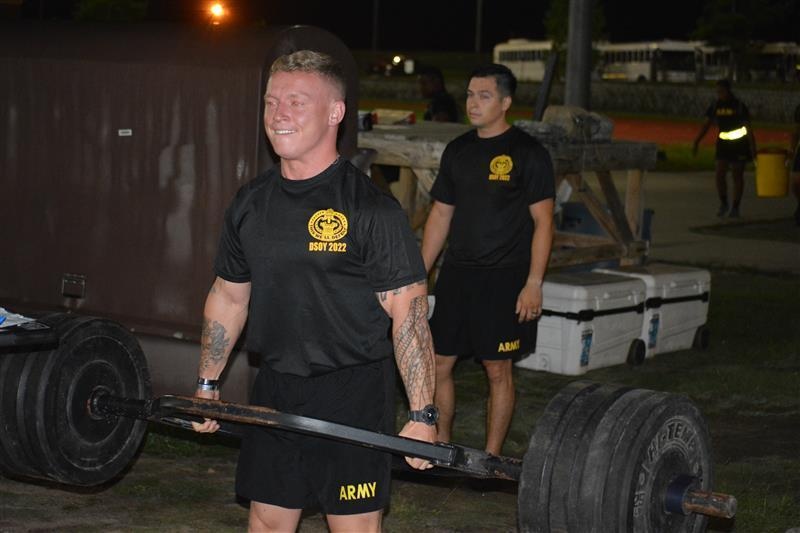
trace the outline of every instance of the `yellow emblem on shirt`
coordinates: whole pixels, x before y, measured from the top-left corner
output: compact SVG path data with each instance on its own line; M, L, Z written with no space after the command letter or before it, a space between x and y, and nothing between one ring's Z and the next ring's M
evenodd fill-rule
M336 241L341 239L347 234L348 228L348 222L346 216L330 208L323 210L319 210L309 219L308 226L308 230L312 237L318 240L326 242Z
M489 181L510 181L510 174L513 167L513 162L510 156L504 154L494 157L490 163L490 168Z
M320 252L346 252L347 244L338 241L345 237L348 231L348 221L345 215L330 208L315 212L308 221L308 230L310 234L316 241L309 242L309 251Z

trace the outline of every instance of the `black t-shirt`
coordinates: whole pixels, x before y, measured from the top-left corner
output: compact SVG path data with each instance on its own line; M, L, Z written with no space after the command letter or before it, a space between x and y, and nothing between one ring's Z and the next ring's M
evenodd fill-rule
M705 114L708 118L718 126L721 132L733 131L746 125L750 118L749 111L746 105L735 97L725 100L716 100L710 105Z
M431 191L432 198L455 207L449 234L445 262L467 267L501 267L529 264L533 231L533 221L530 215L529 206L542 200L554 197L554 173L550 155L538 141L514 125L502 134L491 138L480 138L474 129L450 142L443 153L439 172Z
M341 368L391 357L393 350L389 335L390 319L379 303L375 293L402 287L427 278L420 251L405 214L395 199L381 192L367 177L348 162L340 160L318 176L305 180L294 181L283 178L277 165L241 188L226 213L214 270L218 276L232 282L252 282L248 326L248 347L260 352L264 363L275 371L302 376L318 375Z

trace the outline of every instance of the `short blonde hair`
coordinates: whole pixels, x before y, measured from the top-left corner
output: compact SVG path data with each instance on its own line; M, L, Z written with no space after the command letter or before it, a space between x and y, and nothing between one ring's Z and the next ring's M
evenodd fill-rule
M343 69L339 63L330 55L320 52L309 50L301 50L278 57L273 63L270 69L270 75L280 72L300 72L315 73L327 79L334 87L337 92L339 97L344 101L346 94L346 82Z

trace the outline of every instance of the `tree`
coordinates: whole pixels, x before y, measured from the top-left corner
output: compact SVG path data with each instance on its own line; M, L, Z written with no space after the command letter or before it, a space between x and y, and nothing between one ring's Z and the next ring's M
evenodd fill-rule
M730 52L729 72L736 78L747 77L747 73L755 58L757 47L753 47L753 41L762 38L770 39L775 33L775 26L797 18L797 7L793 0L711 0L706 6L703 16L698 20L693 36L715 46L727 48Z

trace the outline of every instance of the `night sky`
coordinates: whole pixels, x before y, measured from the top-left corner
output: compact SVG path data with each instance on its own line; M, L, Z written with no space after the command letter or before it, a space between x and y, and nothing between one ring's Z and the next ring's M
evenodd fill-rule
M378 0L379 8L378 50L427 50L473 51L475 44L475 0ZM370 49L372 42L372 12L374 0L337 1L333 0L227 0L228 7L244 22L261 21L268 25L309 24L325 28L338 36L352 49ZM666 38L688 39L709 0L674 0L664 1L626 0L599 0L605 17L605 32L611 41L653 40ZM481 51L490 51L495 44L513 37L540 39L545 38L544 17L551 0L484 0ZM148 15L152 19L183 21L197 20L211 0L151 0ZM25 0L25 16L67 17L75 0ZM788 20L777 20L770 26L768 35L760 36L767 40L800 40L800 32L793 23L798 21L796 16Z

